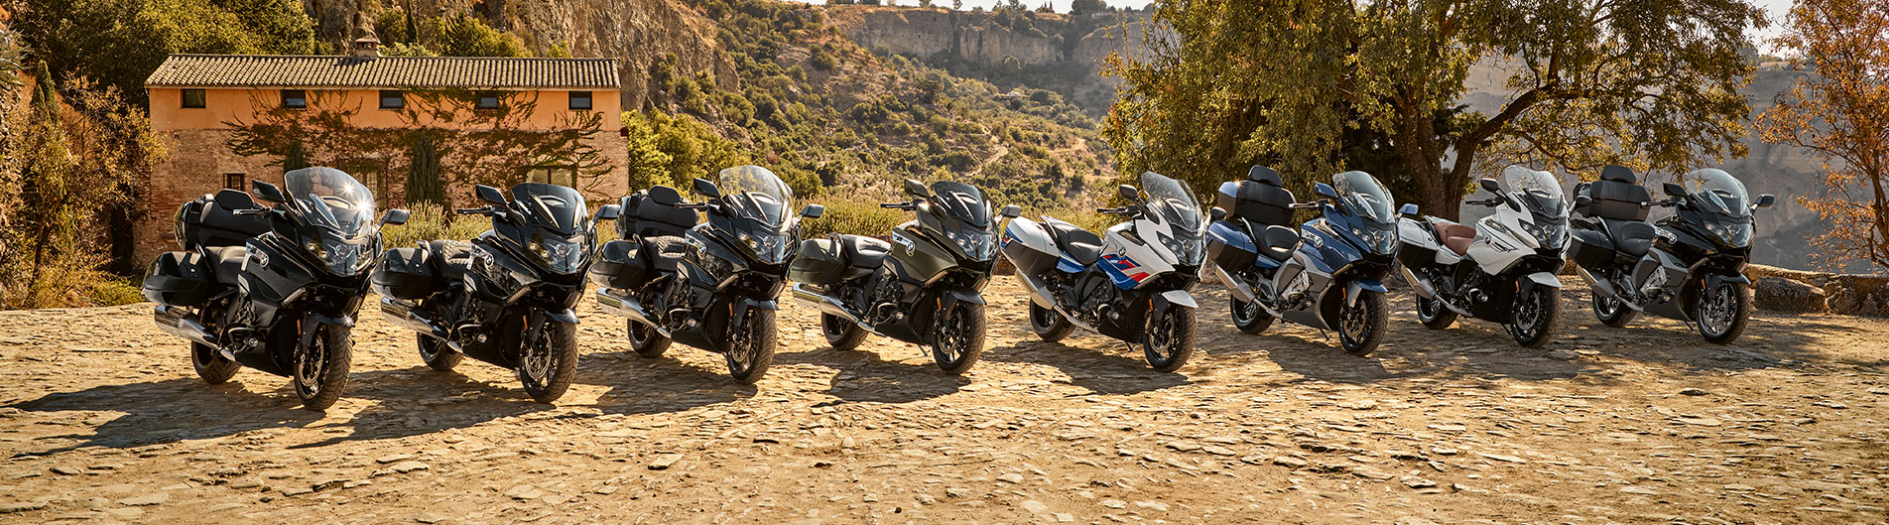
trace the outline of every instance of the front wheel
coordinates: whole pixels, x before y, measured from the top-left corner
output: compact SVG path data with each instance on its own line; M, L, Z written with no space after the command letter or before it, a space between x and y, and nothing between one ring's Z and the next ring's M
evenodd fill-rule
M1457 320L1458 315L1455 311L1448 309L1440 299L1425 298L1420 296L1416 300L1417 313L1420 321L1426 328L1437 330L1447 329Z
M864 341L868 334L865 330L853 322L831 314L820 314L823 335L833 350L847 351L855 349Z
M937 365L947 374L961 375L977 362L985 348L986 326L985 305L959 300L949 311L941 314L932 335L932 354Z
M1166 372L1180 369L1193 353L1196 340L1196 309L1179 306L1171 306L1150 316L1143 339L1144 355L1150 366L1157 370Z
M1356 355L1367 355L1376 349L1382 341L1386 330L1387 303L1383 294L1370 291L1360 291L1361 295L1350 305L1341 306L1339 313L1339 333L1342 346L1346 352Z
M1515 305L1514 322L1504 325L1517 343L1525 347L1537 348L1543 345L1552 338L1559 315L1558 289L1546 286L1536 286L1525 296L1520 298Z
M758 308L752 308L745 325L733 327L729 350L724 354L731 376L736 380L745 384L752 384L759 381L770 367L777 345L776 320L776 311Z
M1237 298L1230 298L1231 316L1236 328L1247 334L1260 334L1270 327L1275 318L1256 302L1243 301Z
M1750 290L1740 284L1732 282L1722 282L1700 297L1698 309L1698 325L1703 336L1710 342L1717 344L1730 344L1740 336L1747 325L1750 314Z
M551 403L560 398L567 390L574 377L578 359L576 344L576 325L545 320L540 334L531 340L525 342L515 371L527 394L539 403Z
M1618 328L1624 327L1637 317L1637 312L1618 300L1605 297L1596 292L1592 292L1592 308L1597 319L1607 326Z
M626 320L626 333L632 349L638 355L645 358L656 358L662 356L670 345L671 339L663 336L652 326L633 320Z
M240 364L223 356L217 348L203 344L191 343L191 350L193 367L198 375L207 383L213 385L223 384L231 379L241 368Z
M1032 301L1028 303L1032 331L1045 342L1057 342L1069 335L1075 327L1058 312L1053 309L1041 306Z
M303 330L317 330L308 345L301 345L297 341L292 378L294 388L305 409L313 411L324 411L337 401L346 387L351 360L351 336L347 327L318 323L311 327L304 325Z

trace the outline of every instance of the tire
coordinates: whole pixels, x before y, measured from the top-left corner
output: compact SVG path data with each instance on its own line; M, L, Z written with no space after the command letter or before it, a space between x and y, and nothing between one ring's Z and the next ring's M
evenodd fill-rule
M519 349L519 359L515 371L526 393L539 403L553 403L565 393L574 378L578 359L576 343L576 325L545 320L542 334L535 340L522 341L523 345Z
M660 335L655 328L633 320L626 320L626 334L633 351L640 356L646 358L657 358L663 355L672 342L670 338Z
M1269 328L1274 323L1275 318L1257 303L1242 301L1236 298L1230 298L1230 311L1235 327L1246 334L1260 334Z
M240 364L223 356L217 348L201 344L191 343L191 350L193 367L200 378L210 385L218 385L228 382L241 368Z
M1721 282L1716 288L1700 296L1699 303L1695 310L1701 335L1709 342L1723 345L1732 343L1741 336L1748 323L1751 310L1751 290L1734 282Z
M443 372L452 371L464 358L463 354L451 349L446 342L425 334L416 334L418 351L424 363L432 370Z
M294 388L305 409L319 412L331 407L340 397L347 384L350 365L352 344L350 331L345 327L318 323L313 329L317 331L309 346L303 347L296 340L291 375Z
M1057 342L1068 336L1073 331L1074 326L1058 312L1053 309L1043 307L1032 301L1028 304L1032 331L1045 342Z
M1142 342L1145 358L1150 366L1158 371L1171 372L1179 369L1186 363L1194 352L1197 332L1195 308L1171 306L1156 314L1149 316Z
M1597 319L1607 326L1618 328L1628 326L1637 316L1638 312L1628 307L1620 301L1603 297L1597 293L1593 293L1591 302L1593 310Z
M1379 346L1386 332L1387 302L1383 294L1364 290L1353 306L1340 305L1339 315L1340 325L1338 330L1342 347L1348 353L1361 356L1370 354Z
M932 333L931 353L940 369L947 374L960 375L969 370L979 359L986 346L986 306L966 301L959 301L947 312L943 312Z
M741 383L750 384L757 382L763 377L770 366L777 346L776 310L753 308L746 326L733 327L733 345L724 355L732 377Z
M1516 321L1504 325L1513 338L1523 347L1538 348L1544 345L1553 338L1560 315L1558 289L1546 286L1535 286L1530 294L1516 303Z
M833 350L848 351L853 350L862 344L869 334L855 323L830 314L820 314L822 332L830 346Z
M1458 314L1454 311L1447 308L1440 299L1427 299L1420 296L1415 299L1418 318L1424 327L1434 330L1441 330L1449 328L1458 318Z

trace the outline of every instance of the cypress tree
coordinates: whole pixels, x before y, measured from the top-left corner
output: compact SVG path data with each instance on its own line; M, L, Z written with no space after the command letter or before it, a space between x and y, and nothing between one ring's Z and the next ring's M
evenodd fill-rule
M440 174L439 155L433 138L430 133L421 132L416 135L410 150L410 167L406 187L406 199L409 205L425 202L444 205L445 200L444 189Z

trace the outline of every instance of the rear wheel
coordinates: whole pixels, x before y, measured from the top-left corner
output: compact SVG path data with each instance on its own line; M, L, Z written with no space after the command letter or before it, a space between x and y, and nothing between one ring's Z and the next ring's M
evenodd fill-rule
M540 334L532 340L524 341L516 369L516 373L527 394L539 403L552 403L564 394L574 378L578 357L575 341L576 325L545 320Z
M423 334L416 334L418 351L424 363L433 370L443 372L453 370L463 359L463 354L451 349L445 341Z
M217 348L207 345L192 343L191 350L193 367L198 375L207 383L213 385L222 384L230 380L241 368L240 364L223 356Z
M822 332L831 349L845 351L852 350L858 347L869 334L855 323L831 314L821 314Z
M1049 342L1057 342L1069 335L1075 327L1058 312L1053 309L1042 307L1033 301L1028 304L1032 331L1043 340Z
M985 348L986 328L985 306L967 301L958 301L949 311L942 314L932 335L932 354L937 365L947 374L956 375L964 374L978 360Z
M1736 340L1742 333L1747 325L1750 313L1750 290L1740 284L1731 282L1722 282L1701 296L1699 305L1696 309L1701 333L1710 342L1717 344L1729 344Z
M1150 366L1159 371L1173 371L1181 368L1192 355L1196 339L1196 309L1178 306L1171 306L1150 316L1143 339L1144 355Z
M1447 308L1440 299L1432 299L1419 296L1416 300L1417 312L1420 322L1427 328L1438 330L1447 329L1457 320L1458 314L1454 311Z
M1352 305L1341 306L1339 312L1339 333L1342 346L1346 352L1356 355L1367 355L1376 349L1383 339L1386 329L1387 304L1384 295L1371 291L1361 291L1359 296Z
M745 384L752 384L759 381L770 367L777 345L776 320L776 311L758 308L752 308L745 325L734 327L730 348L724 355L732 377Z
M1517 300L1514 321L1504 326L1521 346L1532 348L1540 347L1552 338L1559 315L1558 289L1546 286L1535 286L1528 295Z
M1602 296L1593 292L1592 305L1596 318L1606 325L1612 327L1624 327L1637 317L1637 312L1628 307L1620 301Z
M1231 298L1231 316L1236 328L1247 334L1260 334L1270 327L1275 318L1257 303L1243 301L1237 298Z
M626 320L626 332L633 351L643 358L654 358L662 356L671 343L671 339L658 333L654 327L632 320Z
M292 379L295 390L305 409L313 411L324 411L336 402L346 387L351 360L351 340L349 330L345 327L326 324L317 324L313 327L302 326L303 330L312 329L316 331L309 345L296 345Z

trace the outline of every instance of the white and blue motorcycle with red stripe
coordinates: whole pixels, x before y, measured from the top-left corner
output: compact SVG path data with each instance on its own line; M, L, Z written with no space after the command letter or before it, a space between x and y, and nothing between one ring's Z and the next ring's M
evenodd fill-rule
M1157 370L1172 371L1181 367L1194 351L1196 303L1189 292L1198 284L1204 249L1206 223L1192 191L1184 183L1150 172L1141 174L1142 189L1127 185L1118 187L1122 198L1132 204L1118 208L1102 208L1098 212L1128 218L1100 235L1044 215L1041 223L1021 218L1011 220L1004 231L1002 253L1017 267L1017 276L1030 295L1030 318L1033 331L1045 341L1057 342L1079 327L1142 346L1147 362Z

